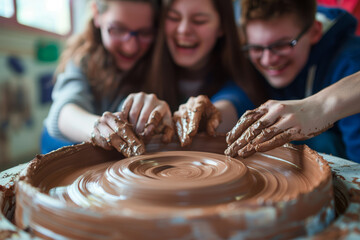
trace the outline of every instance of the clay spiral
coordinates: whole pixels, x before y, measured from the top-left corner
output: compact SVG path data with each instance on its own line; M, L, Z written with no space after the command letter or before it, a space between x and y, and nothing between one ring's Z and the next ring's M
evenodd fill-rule
M76 204L83 206L110 204L127 200L143 202L152 205L187 206L217 204L235 201L238 199L246 198L252 192L251 187L254 183L255 179L251 174L247 167L240 161L220 154L195 152L191 151L187 152L171 151L173 152L162 152L154 154L148 154L125 159L115 162L109 166L102 164L95 169L87 172L77 178L74 183L66 187L58 187L54 188L49 191L50 195L64 200L69 199Z
M18 227L31 230L35 235L47 239L59 238L70 239L250 239L269 239L276 235L280 240L318 233L334 219L334 201L330 167L322 157L307 147L284 146L262 154L258 153L246 159L231 158L224 155L225 144L224 136L213 138L199 136L186 151L176 142L163 146L159 139L147 145L147 154L124 159L117 151L105 151L86 143L72 147L60 149L48 155L37 157L22 175L17 187L15 222Z

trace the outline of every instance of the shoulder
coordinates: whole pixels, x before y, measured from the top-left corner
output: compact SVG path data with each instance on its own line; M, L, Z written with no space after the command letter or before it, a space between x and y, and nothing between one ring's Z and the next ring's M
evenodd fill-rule
M341 47L337 53L334 59L332 68L336 70L336 69L340 70L344 72L344 77L360 70L360 37L352 36L347 39Z

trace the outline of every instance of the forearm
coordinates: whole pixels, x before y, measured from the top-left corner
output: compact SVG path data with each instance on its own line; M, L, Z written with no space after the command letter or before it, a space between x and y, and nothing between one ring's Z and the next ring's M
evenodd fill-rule
M58 122L59 128L62 134L72 141L79 142L86 141L90 140L92 131L94 127L94 123L100 116L95 115L86 111L82 108L74 104L67 104L61 109Z
M360 71L354 74L342 79L336 83L324 89L318 93L310 97L309 96L309 100L314 101L322 105L322 109L324 116L328 119L333 123L341 119L354 114L360 112Z

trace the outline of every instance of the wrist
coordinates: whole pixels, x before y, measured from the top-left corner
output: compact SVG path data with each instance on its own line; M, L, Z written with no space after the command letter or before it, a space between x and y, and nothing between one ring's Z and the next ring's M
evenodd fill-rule
M335 96L331 94L316 94L308 98L311 98L310 104L314 105L319 107L314 108L318 111L314 114L316 114L322 118L328 125L333 124L341 118L339 108L341 104L340 103L339 99Z

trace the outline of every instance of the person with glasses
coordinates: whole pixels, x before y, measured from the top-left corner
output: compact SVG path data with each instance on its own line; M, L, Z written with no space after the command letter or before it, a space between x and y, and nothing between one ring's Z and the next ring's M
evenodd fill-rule
M266 99L260 94L261 90L257 84L257 78L251 71L251 67L241 50L240 41L234 16L232 0L177 0L169 1L163 0L162 5L162 12L158 36L155 45L151 69L148 80L148 85L152 87L152 91L158 98L163 99L168 103L170 110L174 113L173 117L178 137L182 146L190 145L193 136L200 130L212 135L216 132L226 133L236 122L239 116L248 109L258 105ZM134 114L136 119L143 119L142 127L148 116L140 117L144 112L148 112L145 107ZM146 97L146 93L141 93L133 97L139 99ZM233 82L236 78L238 85Z
M197 134L198 130L205 131L212 136L217 132L227 132L236 122L239 116L247 110L261 104L265 99L260 93L256 77L251 70L251 66L244 56L239 45L240 41L234 19L232 0L175 0L171 1L163 0L160 24L149 74L145 84L150 87L150 92L140 92L131 94L123 103L122 115L134 126L135 133L139 136L146 134L151 137L152 133L163 132L163 141L167 141L175 132L165 120L159 124L158 112L165 116L173 114L174 123L180 144L184 146L191 144L193 136ZM95 130L106 136L115 131L117 125L108 126L109 131ZM116 115L107 113L100 121L104 123L103 118L116 119ZM162 98L167 104L156 104ZM110 142L116 142L119 138L110 138ZM234 79L239 83L235 85Z
M121 108L121 103L130 93L145 90L143 83L143 76L149 65L152 47L156 33L159 4L157 0L96 0L91 3L91 11L92 15L84 31L70 39L61 57L56 73L56 80L52 94L53 102L48 115L44 122L44 129L41 141L41 152L46 153L60 147L93 139L95 143L109 149L108 138L100 137L97 131L93 133L95 121L97 127L100 117L111 112L119 112ZM139 147L140 141L135 135L131 140L125 137L128 146ZM118 116L116 121L125 126L126 130L131 131L131 128L127 127L126 120ZM167 116L167 122L171 122L171 116ZM138 148L141 153L143 148Z
M254 66L263 77L268 95L271 100L260 107L261 111L247 112L228 134L227 140L229 147L226 152L231 155L247 156L257 151L262 151L293 140L309 140L293 143L305 143L317 151L338 156L360 162L360 114L355 114L340 120L331 127L334 121L338 119L336 115L342 116L335 106L339 104L330 101L342 101L341 98L332 98L328 96L329 101L324 101L324 106L320 107L318 99L326 99L317 97L310 97L327 87L360 70L360 38L354 35L356 27L356 20L348 13L340 9L321 7L316 7L316 0L242 0L241 5L242 30L244 43L243 49ZM332 119L320 109L331 109ZM354 91L360 92L359 86L354 84ZM245 118L250 120L250 116L254 119L250 121L244 121ZM258 146L262 143L270 143L263 144L264 148ZM305 97L306 101L299 101ZM332 93L331 90L324 93ZM305 123L303 119L310 121ZM299 106L304 103L303 107Z

